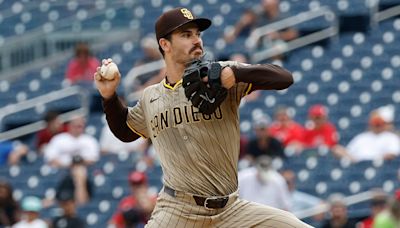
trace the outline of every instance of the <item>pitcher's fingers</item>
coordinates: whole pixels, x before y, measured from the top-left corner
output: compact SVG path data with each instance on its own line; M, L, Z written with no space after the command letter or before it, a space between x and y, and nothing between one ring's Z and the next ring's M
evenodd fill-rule
M97 67L96 70L95 74L94 75L94 79L99 81L102 80L101 71L101 67Z
M100 66L96 68L96 72L100 74L101 70L101 67Z
M94 80L99 81L103 80L102 79L102 77L99 72L96 72L94 75Z

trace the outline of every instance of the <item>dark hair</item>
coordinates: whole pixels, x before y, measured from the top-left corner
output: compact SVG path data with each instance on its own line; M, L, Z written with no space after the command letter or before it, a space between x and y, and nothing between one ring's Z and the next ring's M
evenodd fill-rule
M16 210L16 209L20 208L18 207L18 203L15 200L12 194L13 193L13 189L11 185L5 180L0 180L0 188L4 188L7 192L7 194L4 200L5 201L0 202L2 205L0 206L12 208Z
M49 111L45 114L44 119L47 123L52 121L56 119L60 114L58 111L51 110Z
M91 54L88 44L84 42L80 42L76 44L75 49L75 56L77 57L82 54L87 55L85 56L90 56Z
M69 171L56 186L56 199L60 201L65 201L74 200L75 198L75 189L76 187L73 176L72 176L71 172L73 168L70 168ZM86 181L85 185L89 198L93 198L93 185L91 179L88 177Z
M136 227L136 225L140 223L141 217L143 217L143 215L142 211L136 208L130 208L122 212L122 216L125 222L127 227Z
M56 192L56 199L61 202L70 201L74 201L74 191L70 189L63 189L61 190Z
M161 38L163 38L169 41L171 41L171 34L173 33L170 33L165 36ZM163 57L164 57L165 54L159 43L158 42L159 48L159 50Z
M392 202L390 204L390 211L394 217L398 220L400 217L400 201L398 200L392 200Z

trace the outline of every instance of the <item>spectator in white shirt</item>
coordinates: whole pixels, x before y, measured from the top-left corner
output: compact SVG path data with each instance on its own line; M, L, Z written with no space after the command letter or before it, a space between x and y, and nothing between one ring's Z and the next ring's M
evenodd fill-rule
M61 133L53 137L46 148L44 152L44 156L46 160L51 166L56 167L70 167L72 160L74 156L80 156L85 164L88 165L95 163L99 159L100 149L97 139L90 135L85 133L86 121L84 117L80 116L76 116L69 122L68 127L68 131L64 133Z
M288 211L290 211L292 206L290 200L290 196L287 184L281 174L272 167L271 160L268 156L263 155L258 157L256 161L256 166L244 169L239 172L238 176L239 190L239 194L241 198L250 201Z
M296 186L296 175L293 170L288 169L284 169L286 170L281 171L282 176L283 176L287 183L290 194L290 198L292 206L292 212L294 213L314 207L323 203L323 200L317 197L307 193L298 190Z
M112 154L118 154L124 152L144 152L147 148L149 143L148 143L146 139L142 138L140 138L132 142L123 142L114 136L109 127L108 124L104 124L103 128L102 129L99 142L100 144L101 152L105 154L111 153Z
M44 220L40 219L40 211L42 208L42 204L40 199L36 197L32 196L28 196L23 199L21 207L22 207L23 213L20 221L12 226L12 228L46 228L49 226L48 225Z
M130 142L123 142L114 136L112 132L107 123L105 123L102 129L99 142L100 144L100 150L102 154L110 154L133 153L139 153L140 161L142 161L138 163L146 165L144 167L152 167L155 165L159 165L159 160L149 139L140 138L134 141Z
M394 133L388 129L386 120L380 116L378 111L373 111L370 115L368 124L370 129L357 135L350 141L346 148L339 146L334 148L333 152L340 157L345 157L355 162L366 160L374 160L381 159L388 160L393 159L400 154L400 140L398 136Z

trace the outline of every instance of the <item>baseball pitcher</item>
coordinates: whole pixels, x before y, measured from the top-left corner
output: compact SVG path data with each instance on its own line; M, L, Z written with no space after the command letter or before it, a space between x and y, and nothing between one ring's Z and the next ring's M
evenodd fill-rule
M165 79L159 83L146 88L137 104L133 107L126 107L120 102L116 92L120 79L120 73L116 73L114 78L103 78L99 70L94 76L97 87L103 99L103 105L107 121L114 134L122 141L129 142L141 137L150 138L159 156L164 175L164 186L159 195L156 206L146 227L268 227L289 228L310 227L288 212L246 201L238 198L237 168L239 153L239 116L238 109L241 98L253 90L278 90L288 88L294 82L291 73L280 67L272 64L256 65L243 64L235 62L211 62L203 59L203 47L201 33L211 25L211 20L204 18L196 18L188 9L179 7L165 12L156 20L155 29L158 44L166 65Z

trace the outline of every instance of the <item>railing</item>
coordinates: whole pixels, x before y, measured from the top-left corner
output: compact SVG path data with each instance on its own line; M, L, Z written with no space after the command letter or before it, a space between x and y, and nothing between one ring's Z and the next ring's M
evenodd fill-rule
M330 205L326 202L311 208L301 211L295 213L296 217L300 218L298 219L303 219L307 218L329 211ZM344 197L343 202L348 206L362 202L372 199L374 195L374 191L367 191L360 193L350 196Z
M377 11L373 16L372 19L374 23L374 25L380 22L381 21L388 19L395 16L400 15L400 5L397 5L381 11Z
M254 51L256 46L260 39L267 35L273 31L277 31L295 26L301 23L315 19L319 17L324 17L331 25L328 27L287 42L285 45L279 45L279 46L256 52L253 53L251 57L252 62L259 62L280 54L282 54L298 48L304 46L308 45L312 43L332 37L338 34L338 23L337 18L334 12L327 7L321 7L320 9L303 12L291 17L266 25L258 28L254 30L246 41L246 47Z
M255 30L251 35L246 42L246 46L251 50L254 50L256 42L268 32L282 29L293 26L300 23L320 17L325 16L331 23L330 27L299 38L289 42L287 48L284 50L269 49L264 51L254 53L251 60L253 62L257 62L275 55L290 51L297 48L334 36L338 33L338 26L335 14L329 9L329 8L325 7L318 10L310 11L298 14L298 15L261 27ZM140 97L141 91L132 91L132 85L136 78L139 76L150 72L159 70L165 66L163 60L159 60L133 68L128 73L123 81L123 85L126 97L128 101L136 100Z
M133 91L133 84L137 77L154 71L161 70L165 65L164 61L162 58L161 60L155 61L138 66L131 69L127 74L123 81L123 85L125 93L126 99L129 101L133 101L138 99L139 98L142 91Z
M58 64L63 61L73 56L73 50L67 50L69 51L57 52L50 56L39 58L34 59L28 64L13 68L4 72L1 72L1 76L0 80L7 80L11 81L19 79L22 74L28 70L33 70L42 68L48 66L53 66ZM125 29L121 30L113 30L112 35L111 33L103 37L95 43L91 45L91 50L94 52L101 50L113 43L120 43L127 40L132 40L134 41L139 39L139 35L134 31ZM53 34L47 38L49 43L53 43L57 37L65 37L62 39L66 40L69 38L76 41L79 39L82 40L88 38L85 33L93 33L89 36L95 37L96 35L101 36L100 32L84 31L78 37L74 34L62 32L56 33L58 34ZM103 56L106 57L111 57L109 56Z
M61 120L65 122L71 119L74 115L78 114L87 115L88 111L89 103L89 99L88 92L77 86L74 86L63 89L57 91L53 91L47 94L43 95L27 100L14 104L8 105L0 109L0 124L2 124L5 117L22 111L40 106L55 101L63 99L67 97L74 96L80 96L80 102L81 100L80 108L64 113L60 115ZM33 123L29 124L13 129L0 133L0 141L7 140L15 138L35 132L45 127L45 121L38 121Z
M127 37L127 34L136 34L128 29L113 30L113 32L105 33L97 29L72 31L63 31L65 28L80 27L81 20L77 19L75 15L73 15L54 22L43 25L28 31L21 36L6 37L4 43L1 47L0 54L0 67L1 79L8 79L12 78L16 75L21 74L33 64L42 64L44 58L53 62L69 57L69 53L62 53L71 48L76 42L85 41L92 44L100 40L115 39L123 37ZM95 7L87 12L86 20L105 13L108 9L107 2L103 3L107 5L100 10ZM124 1L113 1L112 6L116 10L124 6ZM96 3L89 1L80 3L81 4L91 5L95 6ZM54 5L63 3L51 3ZM31 4L28 8L34 8Z

